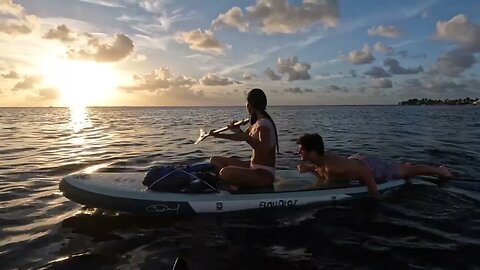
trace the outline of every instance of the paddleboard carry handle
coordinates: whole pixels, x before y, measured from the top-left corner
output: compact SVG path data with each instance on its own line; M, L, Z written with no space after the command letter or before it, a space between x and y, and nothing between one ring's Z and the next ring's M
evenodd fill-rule
M194 144L198 144L199 143L211 135L207 133L202 129L200 129L200 135L199 137ZM245 119L238 121L233 124L233 126L240 126L249 123L250 119L251 118L245 118ZM214 130L213 133L214 134L218 134L226 131L230 128L227 126L222 128Z

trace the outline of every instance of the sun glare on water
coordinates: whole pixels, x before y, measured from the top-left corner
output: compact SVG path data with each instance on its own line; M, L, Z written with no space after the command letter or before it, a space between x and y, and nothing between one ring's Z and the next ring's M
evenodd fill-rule
M118 86L119 76L112 66L108 64L91 62L92 61L76 61L65 59L58 58L45 61L42 70L44 81L48 86L53 87L59 90L61 94L61 98L60 102L65 105L72 107L83 107L91 105L104 105L113 97L116 87Z

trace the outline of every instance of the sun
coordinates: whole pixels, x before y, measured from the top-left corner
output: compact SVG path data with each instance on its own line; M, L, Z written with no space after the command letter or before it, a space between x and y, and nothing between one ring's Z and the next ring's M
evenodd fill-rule
M116 89L119 83L119 75L110 64L87 61L70 60L61 58L52 58L43 62L42 69L43 77L44 81L48 86L53 87L59 90L61 94L60 103L72 107L82 107L94 105L102 105L107 104L113 97Z

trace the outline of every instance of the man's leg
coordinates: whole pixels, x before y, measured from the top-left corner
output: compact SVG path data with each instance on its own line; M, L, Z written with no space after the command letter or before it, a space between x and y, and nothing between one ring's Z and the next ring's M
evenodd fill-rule
M398 173L401 178L408 179L418 176L435 176L439 178L451 178L453 177L450 171L445 166L435 167L427 165L412 165L407 163L407 164L398 165Z

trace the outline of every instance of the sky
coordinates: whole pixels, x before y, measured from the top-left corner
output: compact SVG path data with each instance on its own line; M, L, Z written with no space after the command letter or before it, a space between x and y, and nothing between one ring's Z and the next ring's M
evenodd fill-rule
M338 105L393 104L412 98L447 99L480 96L480 2L476 0L401 0L364 0L253 0L249 1L171 0L0 0L0 106L243 106L247 91L253 88L261 88L267 93L269 105Z

